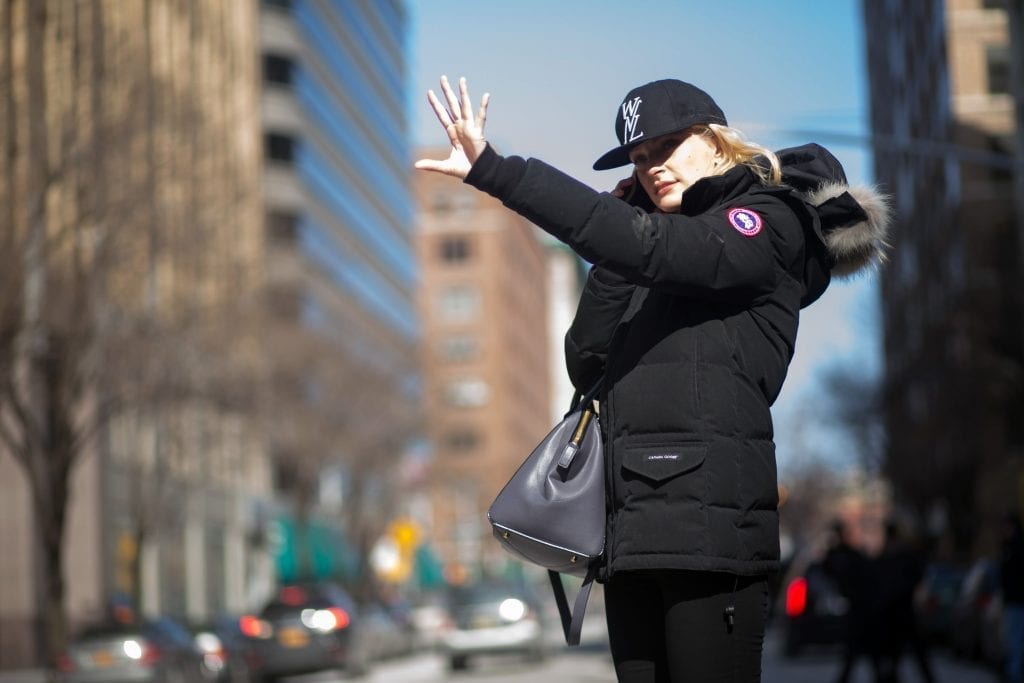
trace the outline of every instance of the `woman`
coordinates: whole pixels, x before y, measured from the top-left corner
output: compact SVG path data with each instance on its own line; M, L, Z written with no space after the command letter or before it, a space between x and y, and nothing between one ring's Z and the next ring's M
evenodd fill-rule
M488 95L474 115L464 78L457 94L442 77L443 104L431 90L427 96L453 147L447 160L418 160L418 169L446 173L492 195L575 250L593 265L566 341L567 366L574 385L584 392L601 379L600 401L607 462L608 512L603 580L611 648L619 681L758 681L768 602L767 576L779 568L776 472L770 406L780 391L794 348L800 309L822 295L833 270L850 271L876 260L884 243L885 205L875 196L856 200L848 193L841 167L826 150L812 144L777 155L744 141L709 95L691 84L671 79L644 84L628 93L617 110L616 129L620 144L597 160L595 170L634 164L634 173L611 193L599 193L538 160L499 156L484 139Z

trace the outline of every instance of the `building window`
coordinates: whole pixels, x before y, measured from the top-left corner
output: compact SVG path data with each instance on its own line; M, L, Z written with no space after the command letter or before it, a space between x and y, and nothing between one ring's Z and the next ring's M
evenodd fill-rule
M471 335L463 334L446 336L441 340L440 349L441 355L444 360L448 362L465 362L475 358L479 347L477 338Z
M1005 44L1000 46L987 46L986 51L988 86L989 94L1010 94L1010 72L1009 49Z
M487 404L489 396L489 388L486 382L477 378L466 378L449 382L444 389L444 400L447 405L459 408L474 408L481 407Z
M1004 10L1008 10L1007 0L983 0L982 5L983 9L991 10L992 9Z
M267 158L274 161L285 162L291 163L294 160L295 140L292 136L279 133L267 133L265 136L265 153Z
M465 321L474 319L480 311L480 293L475 287L468 285L452 285L441 290L439 298L439 310L441 317L448 321Z
M459 263L467 261L470 256L470 248L469 241L463 237L450 237L441 240L440 249L440 255L443 262L450 263Z
M263 73L265 82L282 85L290 85L292 82L294 63L291 58L277 54L265 54L263 57Z
M459 452L463 452L472 450L480 444L480 440L479 436L475 431L468 429L461 429L447 433L443 438L443 446L448 450Z
M292 0L263 0L263 4L265 7L288 11L292 8Z
M295 243L298 232L298 216L292 212L276 211L268 213L267 220L267 233L270 242L281 245L289 245Z

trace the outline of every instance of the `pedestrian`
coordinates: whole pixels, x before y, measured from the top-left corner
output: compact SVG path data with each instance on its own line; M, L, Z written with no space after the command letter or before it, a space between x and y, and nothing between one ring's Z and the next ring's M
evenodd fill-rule
M600 381L599 403L607 464L608 510L604 564L601 571L612 656L619 681L758 681L768 607L767 577L779 568L778 498L770 406L779 393L795 346L799 311L824 293L833 270L851 271L880 257L887 214L877 194L853 199L838 161L817 144L786 153L788 185L779 157L728 126L724 113L704 90L673 78L651 82L631 90L615 111L619 145L596 160L597 171L631 165L633 173L610 192L599 192L539 160L499 155L483 137L489 95L475 109L464 78L456 90L442 77L440 99L432 90L427 96L453 147L447 159L417 160L416 168L449 174L493 196L564 243L592 265L565 343L568 372L576 388L585 392ZM544 103L549 125L557 103Z
M843 657L839 673L836 679L837 683L846 683L851 680L852 673L859 660L866 659L870 664L876 683L882 683L884 677L881 653L881 634L884 623L877 571L877 564L854 544L848 524L840 519L832 524L832 536L822 564L826 574L832 578L842 596L846 598L848 606L843 636Z
M904 653L908 651L917 667L921 679L927 683L933 683L935 678L927 645L919 627L914 608L914 593L924 576L925 562L923 554L912 540L901 532L898 524L892 519L885 524L885 542L881 553L877 559L878 588L882 601L879 628L882 680L886 683L897 683L899 679L900 662Z
M1020 518L1016 513L1005 513L1002 523L1002 540L1000 552L1000 578L1003 597L1006 632L1006 678L1009 683L1024 683L1024 532Z

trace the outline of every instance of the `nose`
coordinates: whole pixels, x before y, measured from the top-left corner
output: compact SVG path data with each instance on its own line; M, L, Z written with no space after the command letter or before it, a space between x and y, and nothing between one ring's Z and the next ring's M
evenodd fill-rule
M637 169L639 173L647 176L655 180L663 169L662 164L655 160L649 160L642 165L638 165Z

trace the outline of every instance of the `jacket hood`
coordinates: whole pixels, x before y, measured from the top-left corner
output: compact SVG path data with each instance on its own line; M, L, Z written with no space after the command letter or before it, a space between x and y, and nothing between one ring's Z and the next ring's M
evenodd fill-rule
M814 143L780 150L777 155L782 166L782 179L812 211L816 218L815 232L827 250L831 263L831 276L846 277L884 263L888 246L887 237L891 221L891 211L888 198L871 186L850 186L840 163L826 148Z

